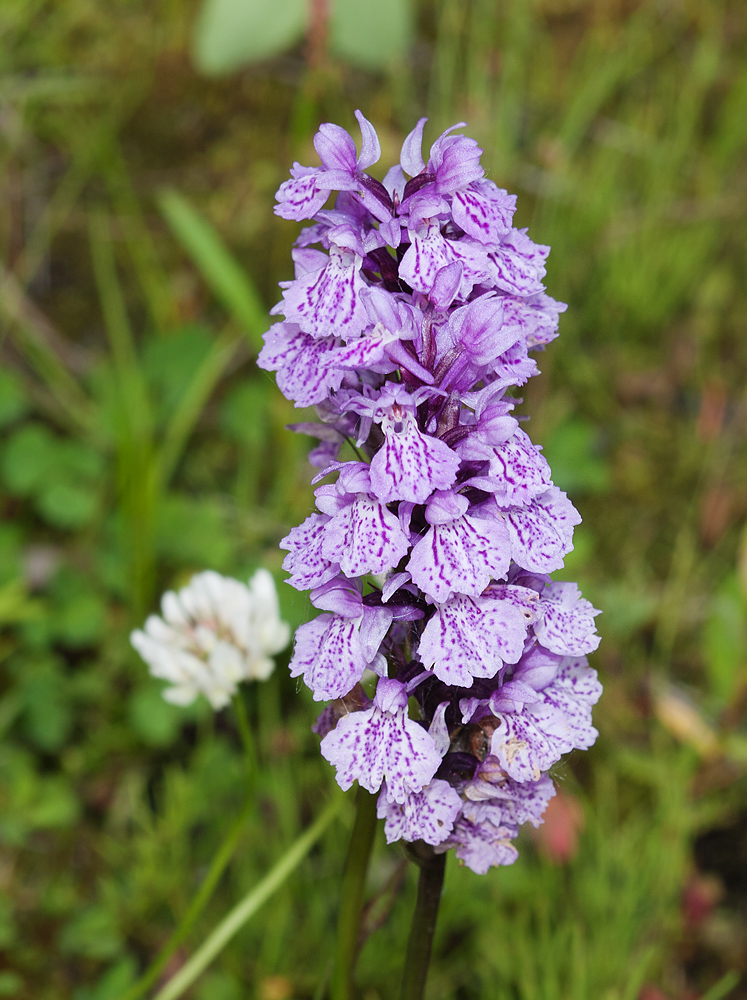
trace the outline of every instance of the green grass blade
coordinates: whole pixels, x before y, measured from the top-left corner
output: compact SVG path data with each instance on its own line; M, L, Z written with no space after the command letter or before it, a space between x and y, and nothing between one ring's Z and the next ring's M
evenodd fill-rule
M344 799L341 795L336 795L321 815L274 866L264 879L259 882L240 903L234 907L182 969L156 994L154 1000L177 1000L192 984L239 930L290 876L324 832L338 812Z
M702 1000L722 1000L738 985L742 978L739 972L735 970L731 970L720 979L702 996Z
M91 403L77 380L60 356L64 341L46 318L26 296L19 282L0 265L0 315L6 318L11 335L18 348L47 387L58 411L66 422L76 431L90 434L95 428L95 414Z
M261 336L267 328L267 311L254 285L212 227L189 203L183 196L172 190L165 190L158 196L158 204L168 224L216 296L243 328L249 333L252 347L258 352L262 345Z
M217 339L195 373L166 427L159 457L159 472L162 485L166 486L171 478L180 459L190 435L213 389L233 357L241 341L232 324Z

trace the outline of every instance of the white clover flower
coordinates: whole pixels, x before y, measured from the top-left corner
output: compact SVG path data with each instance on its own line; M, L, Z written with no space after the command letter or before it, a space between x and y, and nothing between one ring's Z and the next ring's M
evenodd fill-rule
M163 692L164 699L179 705L188 705L200 694L204 694L214 709L220 709L230 701L242 680L267 680L274 668L272 657L286 646L290 637L290 626L280 619L278 600L273 578L267 570L259 568L247 585L212 571L197 574L177 593L168 590L161 599L162 617L150 615L143 630L136 630L131 635L132 644L149 666L152 675L171 683Z

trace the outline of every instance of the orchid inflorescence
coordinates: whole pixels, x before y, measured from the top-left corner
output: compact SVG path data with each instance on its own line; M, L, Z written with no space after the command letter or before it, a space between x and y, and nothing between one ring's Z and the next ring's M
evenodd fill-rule
M387 840L424 841L439 853L450 849L476 873L516 860L512 841L525 821L537 825L555 788L547 772L568 751L588 748L597 736L590 713L602 690L584 655L598 647L594 609L573 583L553 582L548 574L561 568L580 517L564 492L553 485L548 464L512 412L520 400L509 393L539 371L531 353L554 340L563 306L545 294L542 282L548 250L511 225L517 199L485 178L476 141L448 129L432 145L427 163L422 158L423 118L403 143L400 161L379 182L366 172L381 156L377 132L357 111L362 137L360 154L346 130L324 123L313 140L322 166L295 166L278 191L276 213L288 220L312 220L295 242L295 280L282 283L283 298L273 311L285 317L267 332L258 364L277 373L278 386L298 407L316 406L319 421L294 426L320 440L309 457L319 470L315 511L282 541L290 585L308 591L320 615L297 630L290 671L303 678L316 700L330 702L316 722L323 756L334 765L343 789L356 781L377 798ZM359 460L338 460L345 441L353 445ZM334 208L323 207L335 191Z

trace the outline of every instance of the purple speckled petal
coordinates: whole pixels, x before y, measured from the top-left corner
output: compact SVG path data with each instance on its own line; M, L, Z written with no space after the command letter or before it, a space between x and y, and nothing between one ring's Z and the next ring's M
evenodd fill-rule
M529 349L536 347L543 347L552 341L557 335L560 314L568 308L565 304L556 301L543 292L526 299L504 296L504 319L505 323L519 330Z
M465 806L462 814L457 821L451 836L435 849L439 853L453 846L458 859L477 874L486 874L491 867L513 864L519 855L511 841L518 833L516 826L503 821L500 808L488 803L472 803Z
M401 528L398 517L387 509L381 501L364 495L336 514L328 525L322 547L322 554L332 562L339 563L343 573L350 577L362 576L368 573L380 574L394 568L409 549L409 540Z
M453 196L452 209L454 221L469 235L486 245L493 245L509 232L516 206L516 197L499 188L492 181L482 180L472 184L469 189L458 191Z
M297 325L280 323L274 325L264 336L265 344L257 359L257 366L263 369L277 372L277 384L285 396L293 401L297 407L305 407L322 402L330 393L340 387L345 373L333 367L338 341L333 338L317 339L299 331Z
M573 527L581 522L581 518L564 492L554 487L532 501L525 509L513 509L507 512L507 523L511 538L513 559L522 568L542 573L549 573L562 567L565 555L572 550Z
M312 218L323 207L329 196L331 190L324 185L324 171L317 168L306 168L295 162L293 172L295 176L281 184L276 196L278 204L274 208L275 214L287 220L300 221Z
M335 337L351 338L358 335L368 324L368 317L361 301L361 292L366 287L360 274L362 259L351 251L340 251L333 247L326 266L318 271L309 273L295 280L283 292L283 310L287 320L298 323L303 331L316 338Z
M371 489L384 504L398 499L422 504L435 489L447 489L454 483L460 462L458 455L439 439L421 433L414 413L396 404L379 420L386 440L371 462Z
M444 238L437 223L433 223L421 234L417 232L411 233L411 244L400 263L399 276L413 288L428 295L434 286L438 272L452 263L459 262L463 265L458 293L459 297L466 300L475 284L487 281L491 269L485 249L479 242L468 237L457 241Z
M540 643L549 650L562 655L571 656L585 654L593 651L599 646L600 638L596 631L594 619L600 612L592 607L590 602L582 597L576 583L554 582L541 593L544 617L535 624L534 631Z
M382 789L377 806L377 817L385 820L385 836L388 843L403 839L409 842L421 840L434 846L440 843L449 836L462 807L462 801L458 793L445 781L435 778L419 792L408 794L402 804L389 801L386 784Z
M495 449L490 461L489 474L497 480L496 498L501 506L525 505L546 492L552 485L550 467L539 449L522 429L517 429L513 437Z
M522 296L530 296L542 291L542 279L546 272L545 261L549 253L550 247L535 244L526 234L526 230L513 229L502 241L500 245L489 255L492 282L494 286L511 294Z
M299 590L308 590L319 586L333 579L339 572L339 566L324 557L321 552L326 526L331 519L325 515L312 513L302 524L292 528L288 535L279 543L279 548L289 550L283 562L283 569L291 575L286 582Z
M523 386L530 377L538 374L539 370L535 359L528 356L526 343L520 340L501 355L489 366L492 373L492 386L499 385L503 388L510 386Z
M520 714L494 712L502 723L492 736L491 752L510 776L518 781L535 780L564 754L574 749L588 749L594 742L598 734L591 722L591 708L602 692L595 671L588 667L585 660L568 658L563 661L554 680L538 693L536 702L526 705ZM491 710L500 697L500 689L491 698Z
M407 716L406 693L404 706L396 695L379 700L378 691L373 707L343 717L335 729L324 738L321 745L322 755L337 768L337 782L345 790L356 780L371 793L378 791L384 779L387 783L387 794L392 801L403 803L408 794L419 791L430 782L441 763L441 758L432 739L422 727ZM399 682L382 678L378 684L389 687Z
M546 774L535 781L518 783L509 778L495 789L494 800L499 802L504 819L519 826L529 822L535 829L543 823L543 815L549 802L556 794L554 783Z
M304 681L311 690L316 701L345 697L360 680L367 665L359 632L362 619L345 618L329 614L324 614L299 627L296 632L295 645L289 668L291 677L303 675Z
M548 735L547 730L555 729L564 722L562 715L543 705L537 705L536 710L530 715L527 709L524 714L496 713L502 724L494 732L491 741L491 754L498 758L502 768L517 782L534 781L538 780L542 771L546 770L560 758L565 750L557 750L557 740Z
M435 524L414 547L407 567L414 581L424 593L437 602L444 603L455 593L473 596L479 596L491 580L504 578L510 565L510 539L506 525L498 511L494 518L480 518L464 515L448 524Z
M425 667L432 670L440 680L449 685L469 687L475 677L489 678L494 676L505 662L514 663L521 657L529 623L525 611L512 601L477 597L471 598L460 595L439 606L436 613L427 624L420 641L418 654Z

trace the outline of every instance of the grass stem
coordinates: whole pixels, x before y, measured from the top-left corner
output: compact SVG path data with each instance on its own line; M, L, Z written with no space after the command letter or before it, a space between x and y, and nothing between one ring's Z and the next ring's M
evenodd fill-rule
M180 970L156 995L154 1000L177 1000L193 983L247 921L285 882L319 839L339 811L343 798L337 795L312 825L303 833L263 879L233 908Z

